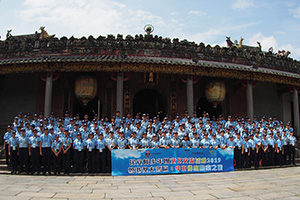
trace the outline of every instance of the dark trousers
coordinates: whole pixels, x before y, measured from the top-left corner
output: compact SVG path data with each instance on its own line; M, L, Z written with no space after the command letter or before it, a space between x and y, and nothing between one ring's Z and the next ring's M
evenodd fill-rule
M276 155L276 164L281 166L282 164L282 159L283 155L282 154L282 150L279 150L278 154L277 152Z
M51 173L50 165L51 163L51 151L50 147L46 147L48 148L42 148L42 157L43 169L43 173L44 175L47 171L50 175Z
M87 151L87 159L88 169L88 173L95 173L96 171L95 163L96 161L96 151L97 150L93 149L90 151L88 148Z
M293 161L294 166L295 164L295 146L290 145L289 148L290 155L289 158L289 163L290 165Z
M236 146L234 150L234 155L236 163L236 168L240 168L241 167L242 157L242 149Z
M256 153L256 148L252 149L250 147L250 163L252 161L255 168L257 169L258 167L258 153Z
M61 171L61 151L58 155L57 157L52 151L52 156L53 160L52 158L53 162L53 166L54 174L60 173Z
M274 164L275 156L274 157L275 153L274 151L275 151L274 147L270 146L269 145L268 156L269 166L273 166L275 163Z
M9 145L6 143L5 146L5 152L6 164L8 168L10 165L10 158L8 152Z
M105 173L106 171L106 153L105 151L107 150L103 149L101 153L100 150L96 149L97 153L95 154L97 154L96 165L97 165L96 169L97 173Z
M284 153L282 157L282 164L287 165L288 163L287 162L287 158L289 154L290 156L288 145L284 145L283 147L284 149Z
M36 173L40 173L40 159L39 148L37 147L35 148L31 148L31 162L32 166L31 170L32 170L31 172L33 173L38 172Z
M79 172L83 173L83 166L84 152L83 150L79 151L75 149L74 152L74 173Z
M16 172L17 170L17 165L18 159L17 150L13 150L13 148L11 148L10 151L10 159L11 171Z
M70 164L71 156L71 152L70 150L72 149L69 149L65 155L62 150L62 152L61 152L63 160L63 169L65 174L71 173L70 172Z
M111 173L111 152L108 148L106 151L107 152L106 156L107 160L106 158L107 164L107 168L106 173Z
M28 148L19 148L19 160L20 172L24 172L24 168L25 168L25 171L28 172L29 172L29 167L28 158L29 154L28 152Z
M262 166L267 166L268 164L268 150L265 152L262 148Z

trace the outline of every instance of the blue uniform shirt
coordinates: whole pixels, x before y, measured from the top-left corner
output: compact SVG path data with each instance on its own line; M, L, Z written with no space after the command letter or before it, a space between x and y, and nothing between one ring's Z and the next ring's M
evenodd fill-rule
M29 143L31 148L35 148L39 147L40 139L41 138L37 137L31 136L29 139Z
M16 150L17 148L18 143L18 139L15 137L16 138L11 137L10 139L9 137L8 143L12 149L12 150Z
M133 137L129 138L128 143L129 146L133 148L136 148L137 147L139 143L137 139L138 138L131 138Z
M51 147L53 149L57 152L60 150L61 146L61 144L59 140L56 141L56 140L52 142Z
M86 143L86 146L88 151L93 151L91 150L95 149L96 143L96 141L93 137L92 139L88 138L85 143Z
M68 148L71 143L72 145L72 138L68 136L67 137L64 135L62 135L59 139L60 143L62 144L64 149L67 149Z
M181 143L182 147L185 148L189 148L191 144L189 140L182 140Z
M86 146L84 141L80 139L76 138L78 139L75 139L73 143L74 149L79 150L77 151L81 151L85 148L83 147Z
M101 141L100 138L96 140L96 148L101 152L105 149L106 145L106 142L104 138L103 137Z
M40 141L42 144L42 148L46 148L51 147L51 136L49 133L47 136L44 134L43 133L40 137Z
M209 139L204 139L206 138L202 139L200 143L203 148L209 148L210 144L210 143Z
M217 148L219 144L219 141L217 139L213 140L215 139L211 139L210 142L210 146L214 148Z
M120 137L118 140L117 138L117 146L121 149L125 148L127 145L127 140L124 138L121 139Z
M28 146L28 137L20 135L18 138L19 149L20 148L27 148Z
M140 140L139 145L143 148L148 148L149 144L149 140L148 139L144 139L144 138Z

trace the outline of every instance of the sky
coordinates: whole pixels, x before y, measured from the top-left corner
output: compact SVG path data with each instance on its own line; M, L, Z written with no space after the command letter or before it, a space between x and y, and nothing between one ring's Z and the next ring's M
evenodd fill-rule
M63 36L86 37L92 35L96 38L100 35L105 36L109 34L116 35L121 33L124 37L128 35L145 34L143 29L146 24L152 24L154 28L153 35L156 35L173 39L174 38L185 39L198 43L203 42L204 44L226 46L226 36L230 36L232 41L244 38L243 44L251 46L258 46L256 42L260 41L264 52L273 46L274 52L281 50L291 51L291 57L300 61L300 0L294 0L184 0L80 0L0 0L0 32L1 40L5 40L7 30L12 29L11 35L31 34L38 30L40 26L46 26L46 31L50 34L55 34L59 38Z

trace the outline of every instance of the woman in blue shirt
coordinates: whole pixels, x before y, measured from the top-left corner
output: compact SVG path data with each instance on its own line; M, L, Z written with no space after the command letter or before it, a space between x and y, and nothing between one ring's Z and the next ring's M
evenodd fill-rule
M88 173L95 173L96 171L95 165L96 159L95 161L96 155L95 157L96 153L95 149L96 143L96 142L94 138L94 136L92 132L90 132L87 140L86 141L87 158L88 166Z
M52 138L51 136L48 132L48 128L46 127L45 126L44 132L45 133L41 135L40 140L40 155L42 156L43 166L43 173L45 176L46 172L47 170L48 172L48 174L51 175L50 163L51 161L51 142L52 144L51 139Z
M25 168L25 172L28 173L29 173L29 164L28 159L29 155L28 146L28 138L25 134L26 132L24 128L21 128L21 135L19 136L18 137L19 156L19 161L20 173L23 173L24 171L24 166Z

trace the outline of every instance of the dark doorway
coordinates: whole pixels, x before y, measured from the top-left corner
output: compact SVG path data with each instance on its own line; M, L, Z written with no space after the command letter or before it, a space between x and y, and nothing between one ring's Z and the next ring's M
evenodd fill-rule
M213 116L218 117L218 115L222 114L222 108L221 104L218 104L216 108L214 108L212 104L210 102L206 101L208 100L204 97L200 99L197 104L197 113L198 117L201 117L204 111L208 112L211 118Z
M134 97L133 102L133 110L134 114L138 113L142 114L144 113L148 113L151 118L157 115L160 115L161 119L165 116L165 106L162 95L158 92L152 89L144 89L136 94Z
M93 119L95 114L98 114L98 97L95 97L94 99L89 102L88 103L86 106L78 99L75 100L74 105L73 113L74 117L77 113L80 115L80 119L83 119L84 115L87 114L88 114L89 118L89 120L91 120ZM101 112L100 115L101 117Z

